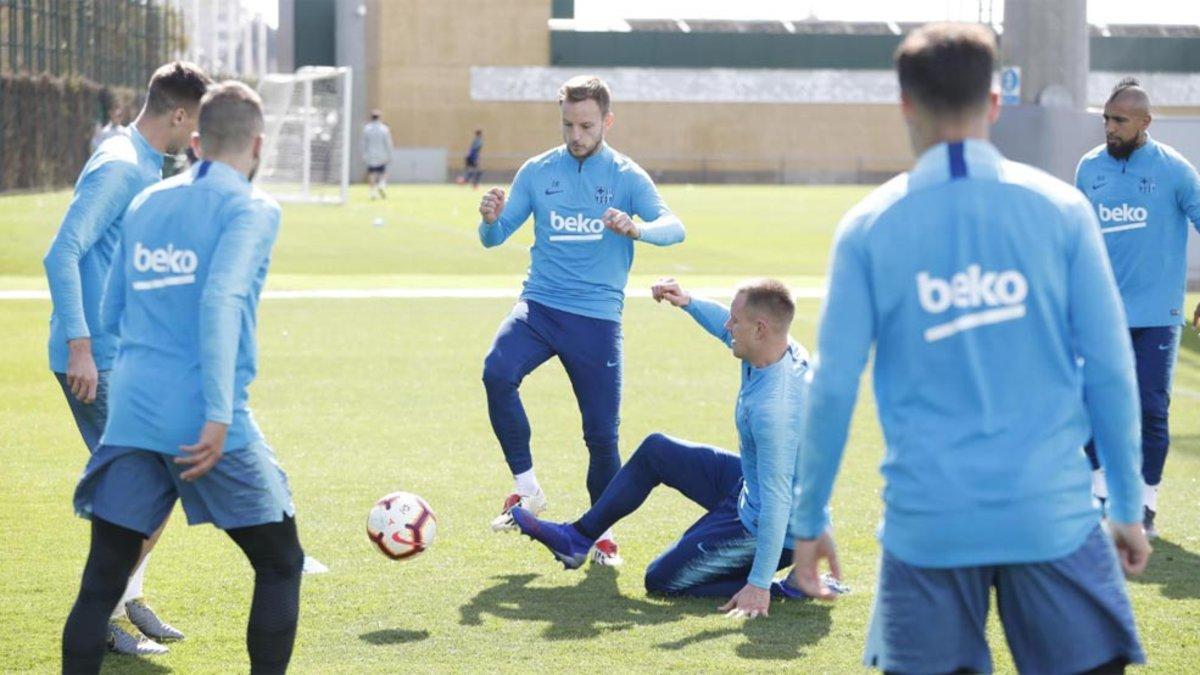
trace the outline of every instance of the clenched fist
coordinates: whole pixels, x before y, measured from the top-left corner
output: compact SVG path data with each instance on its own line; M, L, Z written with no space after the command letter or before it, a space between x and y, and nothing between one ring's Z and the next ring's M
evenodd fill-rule
M629 215L615 208L608 208L601 218L607 228L617 233L635 240L640 238L640 231Z
M506 194L504 189L497 187L493 187L484 194L481 200L479 211L484 221L488 224L492 224L500 215L504 208L506 201Z

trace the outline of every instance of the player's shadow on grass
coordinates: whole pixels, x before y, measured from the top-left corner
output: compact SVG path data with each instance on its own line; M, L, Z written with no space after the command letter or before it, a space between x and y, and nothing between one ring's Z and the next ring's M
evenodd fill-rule
M103 672L115 672L142 675L169 673L176 672L171 668L152 661L147 658L129 655L108 653L105 657L103 667Z
M431 634L426 630L417 631L398 629L386 629L361 634L359 639L373 645L382 646L420 642L428 638Z
M656 645L658 649L681 650L693 644L743 633L748 640L736 647L736 653L740 658L777 660L794 659L803 655L803 647L815 644L828 635L831 627L831 605L812 601L794 601L786 602L772 601L769 618L748 620L720 619L731 623L727 627L706 630L689 637Z
M1200 554L1185 549L1177 544L1160 537L1152 541L1153 551L1147 570L1140 577L1131 577L1132 583L1160 585L1163 596L1173 599L1189 599L1200 598Z
M712 617L715 622L730 621L719 629L707 630L682 640L657 645L659 649L680 650L689 645L738 633L746 634L748 641L736 647L739 657L758 659L784 659L798 657L802 645L814 643L826 635L830 628L830 607L813 603L774 603L771 618L749 621L725 619L715 610L720 603L716 599L672 598L650 600L622 596L616 582L616 571L611 568L592 565L585 573L582 581L576 585L545 588L529 585L540 575L520 574L499 576L500 583L483 590L460 608L460 625L481 626L485 615L515 621L530 621L548 623L541 636L549 640L574 640L595 638L604 634L638 627L659 626L679 621L686 617Z
M460 625L479 627L485 614L509 620L545 622L549 624L541 635L547 640L589 639L611 632L627 630L636 626L661 625L679 620L688 609L622 596L616 584L616 571L611 568L592 565L588 568L581 583L571 586L544 588L528 585L540 575L524 574L499 576L500 583L485 589L460 608Z

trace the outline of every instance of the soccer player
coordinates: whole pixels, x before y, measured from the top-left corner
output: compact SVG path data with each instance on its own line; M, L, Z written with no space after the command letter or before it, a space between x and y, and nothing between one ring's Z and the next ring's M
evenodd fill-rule
M141 192L127 210L101 313L103 325L122 340L111 380L108 426L78 485L74 500L77 513L91 519L91 546L78 597L63 630L63 671L97 673L103 651L104 621L116 603L144 539L153 534L179 499L191 525L209 522L226 531L247 556L256 574L247 635L252 673L284 672L290 658L296 629L303 555L296 531L293 506L286 478L247 409L247 388L256 373L256 312L280 218L279 205L251 185L263 146L263 118L260 97L242 83L231 81L212 87L199 106L199 138L192 143L201 161L184 173Z
M481 129L476 129L468 152L464 159L464 169L463 180L464 184L468 182L477 189L482 173L479 167L480 154L483 146L483 134Z
M1172 376L1180 339L1186 279L1186 250L1188 219L1200 229L1200 176L1192 165L1174 149L1151 138L1146 131L1152 120L1149 96L1134 78L1123 79L1115 86L1104 108L1106 143L1091 150L1079 162L1075 183L1096 209L1108 255L1121 294L1135 357L1142 423L1143 523L1149 537L1156 536L1157 496L1169 447L1168 414ZM1089 443L1088 452L1093 468L1093 493L1102 500L1107 497L1103 472Z
M837 230L804 420L792 528L797 534L792 583L810 595L828 597L816 578L820 559L837 560L825 510L843 451L861 373L874 343L874 391L886 445L881 471L885 479L880 576L864 663L889 672L991 672L985 629L992 589L1017 671L1035 673L1121 672L1127 663L1144 661L1121 571L1141 573L1151 552L1141 522L1134 367L1120 300L1091 207L1075 188L1033 168L1007 160L987 141L988 126L999 113L998 94L990 90L996 55L994 35L980 24L932 24L909 33L896 51L902 110L917 160L913 168L876 190L848 213ZM1111 541L1091 500L1089 472L1083 449L1090 433L1108 470Z
M738 432L740 456L715 447L679 440L660 433L648 435L591 508L573 524L538 520L530 511L517 506L511 511L520 531L545 545L569 570L581 566L595 540L620 519L636 511L656 485L668 484L707 511L674 545L650 564L644 577L647 591L661 594L731 598L720 610L750 617L767 616L771 595L799 595L772 580L775 572L791 563L792 553L787 547L793 480L801 428L800 414L809 354L788 333L795 309L791 294L782 283L765 278L740 286L729 308L686 292L674 279L663 279L651 289L654 298L681 308L741 360L741 386L736 399L735 424Z
M73 200L43 261L53 304L48 347L50 368L61 386L78 429L89 452L93 452L105 428L109 374L117 349L117 339L100 325L99 312L105 282L120 233L123 213L136 194L161 179L164 154L175 154L185 147L195 129L199 100L212 80L194 64L175 62L160 67L150 78L146 103L133 124L104 141L84 167L76 183ZM109 624L109 647L121 653L144 655L161 654L168 650L158 642L183 638L182 633L159 619L143 598L143 581L147 557L157 540L159 531L145 541L141 560L133 574ZM141 638L115 621L125 615L149 639Z
M517 391L524 377L553 356L558 356L570 378L582 417L584 438L590 456L586 485L593 504L619 469L618 434L622 362L621 323L625 286L637 241L664 247L684 240L684 225L671 213L644 169L606 144L604 135L614 122L609 87L597 77L580 76L567 81L558 92L564 144L528 160L517 173L509 193L496 186L481 199L478 234L485 248L500 245L533 214L535 231L529 270L520 298L499 329L484 364L483 376L491 424L516 482L514 491L503 501L501 514L491 522L495 532L516 529L509 511L518 504L536 513L546 508L546 498L534 474L530 446L530 426ZM600 564L619 564L620 557L610 532L599 536L592 560Z
M372 201L377 197L386 199L386 177L387 165L391 161L393 150L393 143L389 127L381 121L381 111L375 109L371 114L371 119L364 127L362 134L362 143L363 159L367 167L367 176L369 184L369 196Z

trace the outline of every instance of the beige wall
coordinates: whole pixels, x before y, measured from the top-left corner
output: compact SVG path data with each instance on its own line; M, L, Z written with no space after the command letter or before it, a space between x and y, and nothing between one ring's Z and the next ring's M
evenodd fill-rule
M373 0L368 7L368 108L380 108L398 146L448 148L449 168L458 168L475 127L485 130L484 168L513 170L526 158L560 143L558 108L552 103L473 102L469 95L469 70L472 65L548 65L550 0L509 0L502 2L479 0ZM695 170L703 163L710 170L754 170L780 167L840 170L897 170L910 158L899 114L889 106L855 105L819 105L623 103L614 101L617 122L610 137L613 146L629 154L651 170Z
M522 144L524 127L545 129L545 120L557 126L552 106L509 104L475 104L469 97L469 67L476 64L541 65L548 64L550 0L506 0L502 2L482 0L373 0L369 6L367 86L368 106L381 109L397 146L449 148L451 165L458 168L475 128L486 129L487 157L518 152L547 144L543 141ZM535 122L526 118L540 114Z

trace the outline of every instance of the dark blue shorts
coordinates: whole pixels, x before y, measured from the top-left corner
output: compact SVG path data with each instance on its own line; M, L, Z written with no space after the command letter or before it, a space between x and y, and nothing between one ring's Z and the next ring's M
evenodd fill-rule
M98 371L98 385L95 399L91 404L86 404L77 399L71 391L65 373L54 373L66 398L77 427L89 452L93 452L98 445L104 431L107 413L107 397L109 376L110 370Z
M94 452L75 491L74 504L77 514L86 518L95 517L150 536L168 516L177 499L181 500L189 525L211 523L224 530L282 521L285 515L292 516L295 511L286 477L269 446L259 441L242 450L225 453L209 473L191 483L179 477L189 466L176 464L173 456L135 448L101 445Z
M907 673L992 672L992 661L985 635L991 588L996 590L1000 617L1017 670L1023 673L1079 673L1121 658L1131 663L1143 663L1145 659L1136 630L1124 580L1111 539L1098 525L1077 551L1061 559L1038 563L936 569L912 566L884 551L880 567L879 583L863 664L882 670Z

